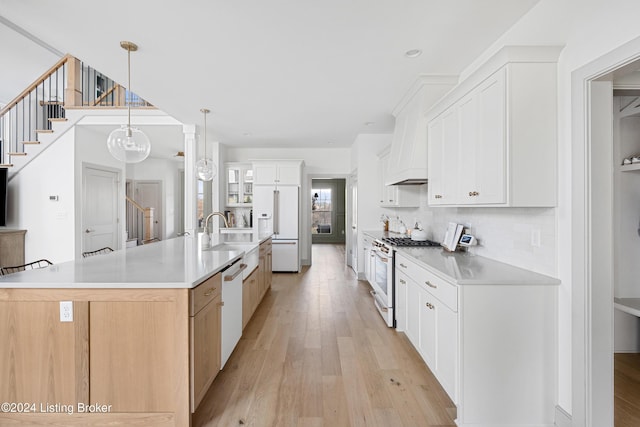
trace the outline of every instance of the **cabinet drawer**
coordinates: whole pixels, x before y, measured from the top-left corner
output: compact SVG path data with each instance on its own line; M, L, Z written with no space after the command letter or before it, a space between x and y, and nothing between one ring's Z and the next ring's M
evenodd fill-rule
M190 291L190 316L193 316L197 313L210 302L218 296L221 296L221 274L217 273Z
M424 289L442 302L454 311L457 311L457 287L454 285L440 278L404 256L396 254L396 269L411 279Z

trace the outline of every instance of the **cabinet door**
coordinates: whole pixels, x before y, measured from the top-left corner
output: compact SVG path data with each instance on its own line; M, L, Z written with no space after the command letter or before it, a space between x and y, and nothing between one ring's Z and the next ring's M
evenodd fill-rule
M476 167L475 173L476 189L470 190L473 194L478 193L474 197L474 204L499 204L506 203L506 83L506 69L503 68L492 76L480 86L477 93L478 111L478 136L475 155Z
M218 296L208 304L194 316L190 318L191 328L192 386L192 413L196 409L216 376L220 370L221 362L221 300Z
M278 164L277 177L277 183L281 185L301 185L301 172L299 164L286 164Z
M443 186L444 174L443 156L444 152L443 129L443 123L441 118L437 118L429 123L428 130L428 201L430 205L438 205L443 204L443 194L444 190Z
M407 285L408 287L407 278L405 275L398 273L396 277L395 290L396 293L395 300L396 330L400 331L405 331L407 327Z
M277 180L277 167L275 163L257 163L253 165L254 177L254 183L259 185L262 184L275 184Z
M241 169L242 197L242 201L244 205L251 205L253 201L253 169L249 166L248 166Z
M272 284L273 273L272 272L272 250L270 247L266 254L265 277L265 292L271 288Z
M420 288L413 280L409 279L407 281L407 316L405 333L416 349L419 350L419 337L420 315Z
M454 108L444 114L442 119L443 125L442 131L443 133L442 142L443 146L442 151L442 163L443 167L442 188L442 204L453 204L458 203L458 195L460 167L460 145L459 116L457 108Z
M458 318L457 314L437 300L436 309L437 336L436 357L436 375L439 381L453 402L457 403L456 387L458 351L457 339L458 335L458 330L457 326Z
M460 145L459 202L465 204L473 204L478 200L475 194L477 187L476 168L484 165L477 165L476 158L478 154L478 122L477 118L478 112L478 97L474 95L470 95L462 100L458 107L460 135Z
M419 293L420 308L419 313L419 350L426 363L434 373L436 370L436 351L437 347L436 336L436 321L437 315L436 311L437 301L431 294L420 288Z
M381 199L380 197L380 206L393 206L394 202L394 195L389 186L385 184L386 179L389 165L389 153L379 157L379 167L380 171L379 175L380 179L379 183Z
M242 308L243 312L242 314L243 330L251 318L254 312L255 306L255 291L257 284L258 271L256 268L243 282L243 293Z
M227 170L227 206L232 206L237 205L242 202L241 195L241 169L237 167L228 167Z

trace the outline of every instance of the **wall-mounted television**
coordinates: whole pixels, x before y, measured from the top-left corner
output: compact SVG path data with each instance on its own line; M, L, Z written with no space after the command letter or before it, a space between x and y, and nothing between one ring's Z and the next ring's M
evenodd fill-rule
M0 226L6 226L7 218L7 200L8 172L8 168L0 168Z

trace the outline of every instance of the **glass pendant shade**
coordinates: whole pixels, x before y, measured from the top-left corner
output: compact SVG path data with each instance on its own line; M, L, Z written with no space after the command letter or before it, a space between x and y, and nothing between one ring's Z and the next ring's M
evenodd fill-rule
M110 153L117 160L127 163L137 163L143 161L149 156L151 149L151 145L149 139L142 131L137 128L126 125L122 125L121 127L112 131L108 137L107 142L107 146Z
M213 180L217 173L217 169L215 165L211 159L205 157L197 161L196 166L196 175L199 180L204 181L209 181Z
M151 145L149 139L140 129L131 126L131 65L130 60L131 52L137 51L138 47L135 43L128 41L121 41L120 46L127 51L128 90L127 91L128 99L126 100L128 117L127 125L123 125L109 134L107 141L107 147L110 154L117 160L127 163L138 163L146 159L150 155Z

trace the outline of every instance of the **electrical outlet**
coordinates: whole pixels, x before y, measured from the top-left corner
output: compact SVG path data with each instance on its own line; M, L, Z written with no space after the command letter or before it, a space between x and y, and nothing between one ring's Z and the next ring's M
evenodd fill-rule
M541 237L540 230L538 229L533 229L531 232L531 246L538 247L542 246L541 245Z
M63 322L73 322L73 302L71 301L60 301L60 321Z

